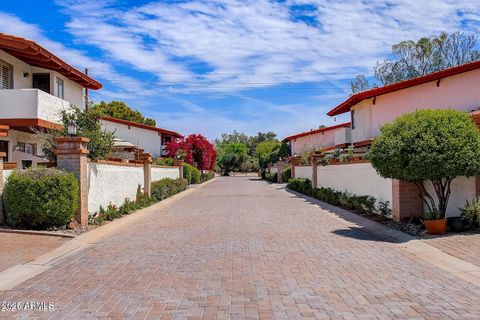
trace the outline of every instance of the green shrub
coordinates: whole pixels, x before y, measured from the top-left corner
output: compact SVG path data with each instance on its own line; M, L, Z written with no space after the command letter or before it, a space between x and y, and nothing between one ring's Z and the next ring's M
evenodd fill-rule
M158 181L152 182L151 195L155 200L160 201L165 199L185 190L187 186L187 181L184 179L175 179L165 178Z
M290 179L287 185L287 187L293 190L307 195L311 195L312 193L312 187L311 182L309 179L303 178L294 178Z
M37 168L39 169L15 170L8 178L4 190L4 198L7 223L13 227L35 229L44 229L54 227L61 227L67 225L73 218L78 205L78 184L74 175L57 169Z
M277 178L277 173L271 173L265 172L264 175L264 179L265 179L271 182L276 183L278 181Z
M479 227L480 225L480 198L477 198L470 202L467 201L465 207L461 209L461 216L468 226L473 227Z
M186 179L188 184L191 184L192 176L192 168L194 167L187 163L183 163L183 178Z
M183 163L183 178L187 180L189 185L190 184L197 184L201 182L201 175L200 170L199 170L195 167L187 163Z
M386 216L391 216L392 211L390 207L390 202L388 201L384 202L380 201L378 204L378 209L377 209L381 215Z
M201 178L201 174L200 170L195 167L192 167L191 176L191 184L198 184L202 182Z
M282 181L284 182L288 182L291 178L291 167L288 167L284 169L281 173L282 177Z
M164 166L173 166L174 159L172 158L159 158L161 159L156 159L154 163L155 165Z
M210 171L208 171L201 174L201 181L202 183L207 181L213 179L215 175L214 172Z

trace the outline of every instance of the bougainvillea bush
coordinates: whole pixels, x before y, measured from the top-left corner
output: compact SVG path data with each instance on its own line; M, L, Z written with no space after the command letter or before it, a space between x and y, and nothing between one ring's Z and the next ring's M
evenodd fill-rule
M202 134L192 134L182 139L177 139L168 144L167 148L168 156L173 158L182 157L184 161L196 167L201 170L213 170L215 165L216 157L216 152L212 143L210 143Z

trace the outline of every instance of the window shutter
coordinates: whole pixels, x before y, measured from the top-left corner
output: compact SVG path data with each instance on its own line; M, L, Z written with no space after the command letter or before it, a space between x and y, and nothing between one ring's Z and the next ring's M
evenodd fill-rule
M0 89L10 89L11 85L11 69L9 66L2 64L0 64Z

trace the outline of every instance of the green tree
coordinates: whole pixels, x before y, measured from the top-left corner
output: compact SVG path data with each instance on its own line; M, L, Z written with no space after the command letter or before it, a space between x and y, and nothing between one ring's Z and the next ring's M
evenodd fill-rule
M265 169L269 163L276 161L278 157L278 153L280 149L281 144L277 141L265 141L259 143L256 148L256 153L258 156L260 167L263 169Z
M254 136L248 136L244 133L239 132L235 130L231 133L225 133L221 135L221 138L215 140L216 147L226 143L241 143L247 145L247 152L249 156L257 158L256 153L256 147L260 142L269 141L277 141L275 132L265 132L267 133L258 132L258 134Z
M105 116L116 118L143 124L154 126L156 126L156 121L153 119L144 117L139 111L131 108L122 101L114 101L106 102L102 101L98 104L94 104L91 108L91 110L99 113Z
M408 181L413 183L418 187L420 196L430 212L439 212L441 217L445 217L448 201L451 194L451 181L458 176L473 176L480 173L480 133L470 117L466 113L454 110L420 110L413 113L406 114L398 118L393 122L382 127L380 136L376 137L369 153L369 159L379 174L383 177ZM435 190L436 200L427 190L425 186L426 181L431 182Z
M417 77L474 61L480 60L480 51L476 49L477 41L477 35L460 32L442 33L436 36L424 37L416 41L410 40L402 41L392 46L391 58L377 63L374 69L375 78L383 85L385 85ZM353 93L364 90L370 87L364 76L360 75L351 83Z
M87 148L89 151L88 158L94 160L107 158L110 153L113 146L114 133L102 130L100 120L101 114L94 110L87 112L75 107L72 112L61 111L61 121L62 129L58 131L53 130L46 133L36 132L44 141L43 152L48 159L52 161L56 161L55 148L56 144L54 138L57 136L68 136L67 130L68 124L73 121L77 126L77 135L88 138L91 141L87 144Z
M245 144L239 143L224 143L219 147L217 149L217 163L221 170L223 175L227 175L232 171L238 171L248 158L247 147Z

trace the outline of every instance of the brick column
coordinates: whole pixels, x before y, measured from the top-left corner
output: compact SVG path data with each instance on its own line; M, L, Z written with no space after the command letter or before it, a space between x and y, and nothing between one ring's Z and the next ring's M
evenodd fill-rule
M419 196L419 192L417 187L415 184L400 180L392 180L392 216L395 221L400 221L406 218L413 217L419 217L423 216L423 204L422 200Z
M301 164L301 159L303 158L296 156L298 157L292 157L291 160L291 174L292 178L295 178L295 166L297 166Z
M56 147L55 153L57 156L57 168L71 172L76 176L79 184L79 205L75 219L79 223L83 225L88 225L88 199L87 156L89 152L86 147L89 140L88 138L80 137L55 137Z
M183 160L175 159L173 162L173 166L177 166L179 169L179 178L182 178L183 180L183 165L184 161Z
M144 179L144 194L148 196L152 195L151 194L151 186L152 180L151 176L152 168L152 158L151 154L147 153L143 153L139 155L139 160L143 161Z
M3 190L4 186L3 181L3 157L7 156L6 155L6 153L2 152L0 152L0 225L3 225L5 222L5 214L3 208Z
M475 176L475 193L476 197L480 197L480 176Z
M312 179L311 184L312 182L312 188L315 189L317 188L318 177L317 176L318 160L322 157L321 153L313 153L311 157L312 173Z

